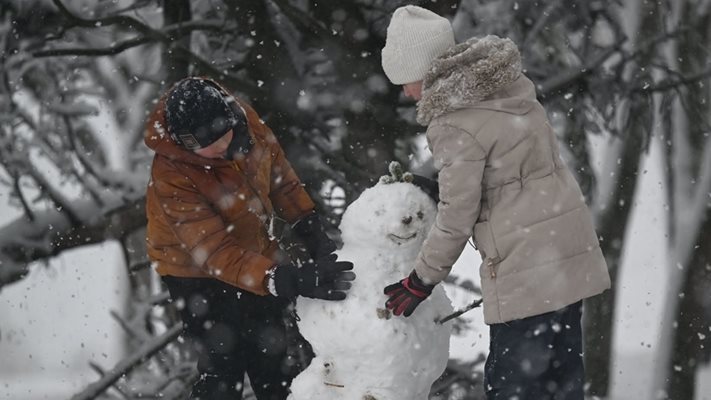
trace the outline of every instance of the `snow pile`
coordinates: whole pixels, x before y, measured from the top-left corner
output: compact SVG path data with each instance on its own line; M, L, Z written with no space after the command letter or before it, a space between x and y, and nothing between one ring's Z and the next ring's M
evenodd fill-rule
M386 297L383 293L384 287L405 277L412 269L422 243L435 218L436 208L434 202L413 184L397 182L387 184L381 183L367 190L345 211L340 228L343 235L344 247L338 253L339 259L352 261L357 277L347 299L341 302L331 302L302 298L298 300L297 311L301 318L299 328L306 339L312 344L316 355L309 367L293 380L291 400L418 400L427 398L432 384L445 369L449 356L449 339L451 332L451 322L441 325L434 322L454 311L442 287L438 285L431 296L417 308L410 318L392 316L384 307Z

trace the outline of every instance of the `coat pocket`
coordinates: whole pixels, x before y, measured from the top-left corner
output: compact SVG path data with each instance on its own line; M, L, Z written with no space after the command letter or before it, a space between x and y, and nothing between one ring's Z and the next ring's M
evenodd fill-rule
M491 279L496 279L496 266L500 261L500 256L497 248L496 248L494 236L491 227L490 221L484 221L476 224L474 228L474 240L483 260L483 262L480 268L480 275L482 278L487 277Z

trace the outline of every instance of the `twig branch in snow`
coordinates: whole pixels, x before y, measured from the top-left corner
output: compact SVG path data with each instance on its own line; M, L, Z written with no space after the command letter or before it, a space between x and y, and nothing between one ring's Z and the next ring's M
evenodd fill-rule
M622 40L615 45L603 51L583 66L574 67L562 72L538 85L538 93L543 97L559 92L576 83L584 77L592 73L614 54L619 52L624 40Z
M74 154L84 170L89 172L93 176L95 176L93 169L89 161L85 159L84 155L78 151L75 138L75 134L73 126L69 117L63 115L62 119L64 123L69 141L68 140L70 149ZM92 184L87 181L86 174L80 173L74 163L72 163L72 170L77 180L82 183L85 189L96 203L100 206L105 205L100 195Z
M550 3L542 13L543 17L538 19L533 27L527 34L526 38L524 39L523 44L521 48L525 50L531 48L530 44L539 34L547 25L555 10L560 4L562 0L555 0Z
M147 26L141 30L144 35L116 42L107 47L99 48L82 48L76 47L39 50L32 53L34 57L38 58L58 56L99 56L116 55L134 47L155 42L159 35L169 36L182 35L189 33L192 31L203 30L222 31L224 27L216 22L208 21L194 21L178 25L171 25L160 30L155 30ZM150 35L146 35L145 32L150 32ZM98 26L92 26L93 29Z
M332 40L332 33L319 21L310 16L309 14L283 0L272 0L283 13L296 25L303 31L324 39Z
M33 56L37 58L60 56L100 56L115 55L123 52L131 48L154 42L152 38L142 36L114 43L108 47L102 48L65 48L41 50L34 52Z
M644 41L636 46L636 51L626 54L621 58L620 63L624 64L641 56L645 56L650 50L656 47L661 43L679 36L690 31L692 27L682 27L673 31L665 32Z
M36 182L41 189L50 199L62 213L66 215L72 226L78 226L82 224L82 219L74 208L71 201L55 188L53 186L44 176L44 175L37 170L34 165L30 165L28 169L29 174Z
M22 206L25 215L30 222L34 222L35 218L34 214L25 197L20 184L20 176L16 172L12 172L8 171L12 176L13 180L13 186L14 192L18 198Z
M681 86L692 84L704 79L711 77L711 67L704 70L688 76L683 76L680 78L672 78L664 80L654 85L645 85L636 87L632 89L632 92L640 93L661 92L671 90Z
M443 324L453 319L458 317L471 310L478 307L483 303L483 299L478 299L473 302L462 309L458 310L451 314L439 320L435 321L438 324Z
M136 367L160 351L171 342L178 338L182 330L182 324L177 324L169 329L163 334L151 340L141 347L138 351L121 361L111 370L106 373L101 379L89 385L86 389L72 397L71 400L89 400L94 399L109 388L117 381L131 371Z
M128 321L119 315L115 310L111 310L110 315L131 338L140 342L148 341L149 337L145 330L138 329L136 325ZM140 315L140 318L143 318L143 315Z
M25 276L30 262L53 256L71 248L102 242L112 238L120 238L145 225L145 197L140 197L132 201L102 212L93 210L97 207L90 201L74 202L76 208L94 216L85 223L78 225L71 224L65 213L52 209L35 212L36 222L32 223L21 217L0 229L0 288Z
M194 62L197 66L208 74L224 80L239 87L240 91L254 98L258 88L254 83L217 67L187 48L178 44L172 36L177 33L186 33L193 30L216 29L222 29L222 25L215 22L207 22L203 21L171 25L160 30L155 29L134 18L121 15L95 19L85 19L74 14L59 0L53 0L53 2L70 22L80 27L91 28L97 28L97 26L105 26L116 25L142 33L146 38L134 38L131 46L124 45L125 49L137 46L136 41L146 40L146 44L152 41L159 42L171 46L172 50ZM32 54L36 57L40 57L76 55L109 55L118 53L102 54L78 54L85 51L92 53L100 53L109 50L114 51L111 47L107 49L88 49L76 48L74 52L60 49L52 50L40 50ZM59 50L60 54L50 54Z

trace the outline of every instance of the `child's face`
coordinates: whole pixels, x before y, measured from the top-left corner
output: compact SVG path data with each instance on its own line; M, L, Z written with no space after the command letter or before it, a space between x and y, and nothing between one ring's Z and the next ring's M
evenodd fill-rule
M415 82L409 83L403 85L403 89L405 96L409 97L417 101L419 101L422 97L422 81Z
M203 157L208 158L224 158L226 154L227 149L232 139L233 135L233 131L231 128L226 134L216 141L208 146L200 149L194 150L195 153Z

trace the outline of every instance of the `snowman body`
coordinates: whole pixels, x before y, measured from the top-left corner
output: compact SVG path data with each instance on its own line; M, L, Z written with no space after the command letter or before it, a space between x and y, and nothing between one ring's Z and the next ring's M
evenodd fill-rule
M414 185L400 182L378 185L365 191L345 212L340 227L345 246L337 253L340 260L353 261L356 278L346 300L331 302L300 297L297 304L300 331L313 347L316 356L306 370L296 377L291 386L293 400L426 400L432 384L444 371L449 357L449 340L451 332L451 323L440 324L436 322L452 312L452 306L441 285L437 285L431 295L421 303L410 317L393 316L385 307L384 287L404 278L411 272L423 241L434 221L436 210L434 202Z

